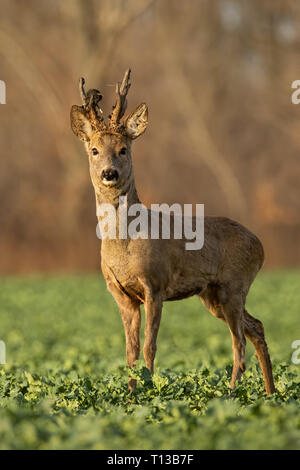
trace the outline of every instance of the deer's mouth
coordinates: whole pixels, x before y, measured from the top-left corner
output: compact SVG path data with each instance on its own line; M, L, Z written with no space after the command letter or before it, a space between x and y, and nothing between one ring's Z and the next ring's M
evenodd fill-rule
M102 184L107 187L112 187L116 185L118 180L119 179L108 180L102 179Z

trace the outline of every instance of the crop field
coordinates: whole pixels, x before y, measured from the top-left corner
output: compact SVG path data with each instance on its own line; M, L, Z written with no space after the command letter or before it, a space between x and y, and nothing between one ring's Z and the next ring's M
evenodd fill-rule
M197 298L165 304L159 335L155 374L152 378L145 369L142 356L135 370L139 385L133 395L127 391L128 370L126 366L124 333L117 307L108 291L101 276L77 276L2 278L0 294L0 339L6 343L6 364L0 366L0 449L300 449L300 366L292 363L292 342L300 339L300 273L296 271L280 271L260 274L249 293L247 305L249 312L263 321L273 364L277 393L266 398L261 373L251 344L247 343L246 372L234 391L229 394L229 385L232 362L231 338L227 326L210 315Z

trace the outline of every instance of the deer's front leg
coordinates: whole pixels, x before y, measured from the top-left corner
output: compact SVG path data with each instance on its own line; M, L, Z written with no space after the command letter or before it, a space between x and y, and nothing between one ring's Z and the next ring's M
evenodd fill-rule
M154 371L154 361L157 347L156 344L157 338L160 322L162 310L162 301L160 295L152 297L151 295L147 296L144 304L146 316L145 325L145 337L143 351L146 366L149 370L152 375Z
M139 358L140 350L140 326L141 322L140 303L131 299L119 291L112 282L107 282L108 289L109 289L117 303L119 308L125 332L127 362L129 367L133 368L137 359ZM136 380L130 377L128 386L131 391L133 391L136 385Z
M132 303L129 307L128 302L126 307L119 305L121 316L123 323L125 332L126 344L126 350L127 362L129 367L133 368L136 360L138 360L140 352L140 337L139 339L140 331L141 317L139 304ZM136 385L136 380L129 377L129 388L132 392Z

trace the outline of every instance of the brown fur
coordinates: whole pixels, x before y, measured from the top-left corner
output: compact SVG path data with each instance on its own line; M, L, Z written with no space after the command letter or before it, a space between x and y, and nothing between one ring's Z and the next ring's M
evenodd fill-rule
M204 245L201 250L189 251L185 249L185 240L169 239L102 239L101 256L101 267L108 287L119 307L125 331L127 362L132 368L140 353L140 304L144 303L146 315L145 338L143 352L147 368L153 374L157 337L164 301L181 299L197 294L212 314L223 321L228 325L232 338L234 362L231 383L231 388L245 370L245 357L246 336L253 344L262 369L267 393L269 394L275 391L270 360L262 323L251 316L245 309L246 295L264 260L263 246L256 236L240 224L224 217L205 217L205 232ZM131 141L145 130L147 123L147 107L143 103L121 123L119 122L124 113L123 104L126 108L126 95L129 88L129 74L128 70L124 77L121 87L117 87L118 98L111 126L106 126L101 118L101 126L97 128L93 123L97 110L91 101L92 119L84 103L83 107L73 106L71 113L72 129L85 143L89 157L91 178L95 192L97 205L104 202L113 204L119 216L118 197L126 194L129 205L140 202L135 185L131 155ZM105 169L118 170L119 180L110 186L104 184L101 175ZM136 382L130 378L128 387L133 390ZM121 148L126 148L126 155L120 155ZM91 150L96 148L99 154L95 157ZM120 99L120 88L124 93Z

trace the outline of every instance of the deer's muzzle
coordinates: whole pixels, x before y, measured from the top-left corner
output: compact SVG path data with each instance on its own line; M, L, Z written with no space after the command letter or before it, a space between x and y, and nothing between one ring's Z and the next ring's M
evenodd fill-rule
M101 178L104 184L110 185L116 183L119 177L118 171L114 169L104 169L101 174Z

